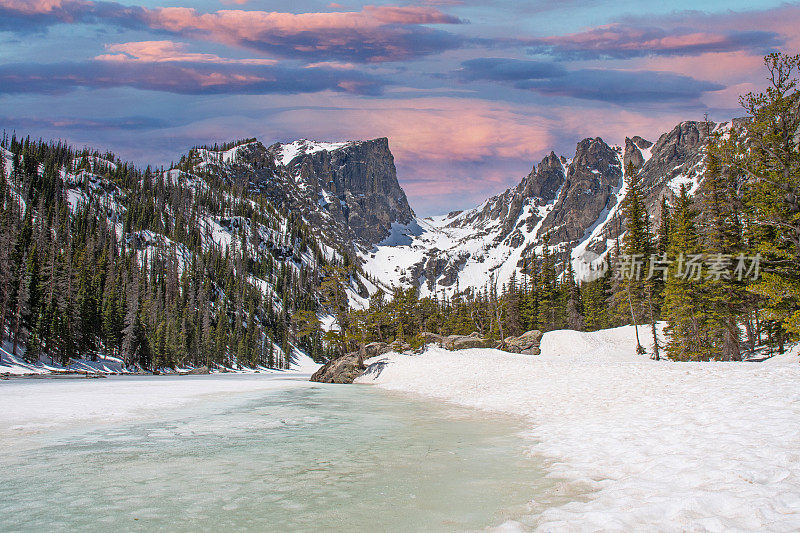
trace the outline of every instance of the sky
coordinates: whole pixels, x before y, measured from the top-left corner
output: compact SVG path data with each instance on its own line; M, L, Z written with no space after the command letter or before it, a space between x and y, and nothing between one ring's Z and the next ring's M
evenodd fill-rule
M140 0L132 4L108 0L0 0L0 126L7 131L111 151L140 165L167 165L193 146L256 136L266 145L303 138L327 141L388 137L400 180L417 215L424 216L469 208L519 182L551 150L571 158L579 139L599 136L610 144L621 144L626 136L639 135L653 141L682 120L724 120L743 115L738 96L765 87L764 54L800 52L800 3L757 0L643 2L639 0L589 1L425 0L392 2L225 0Z

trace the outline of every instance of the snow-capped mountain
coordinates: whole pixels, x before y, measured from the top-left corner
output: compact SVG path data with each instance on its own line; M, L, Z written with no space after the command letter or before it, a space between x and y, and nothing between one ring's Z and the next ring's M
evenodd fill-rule
M289 242L289 214L300 219L310 229L317 247L328 259L346 254L361 267L362 274L354 275L349 292L350 306L363 307L378 288L418 285L422 295L504 284L522 267L524 258L539 252L545 243L558 254L563 266L570 256L579 275L586 262L599 259L625 230L617 210L626 193L622 171L630 161L640 170L652 215L657 218L661 196L674 194L682 183L696 190L704 169L704 147L711 131L732 126L707 122L682 122L653 143L635 135L614 146L597 137L580 141L571 157L550 152L518 184L472 209L424 219L416 217L399 182L387 138L362 141L324 142L303 140L266 146L254 138L218 147L201 147L190 150L175 167L163 172L163 180L171 187L198 195L209 193L211 180L232 185L237 200L250 198L253 209L267 208L255 202L256 196L266 200L275 222L253 228L247 217L237 213L205 212L194 221L208 246L229 247L245 235L281 260L296 254L295 243ZM130 200L110 176L121 162L84 154L62 175L66 199L73 209L92 197L108 203L109 220L127 246L140 251L174 249L181 265L193 259L185 244L171 241L163 232L124 230L123 222ZM289 262L298 270L316 268L314 258L307 254ZM270 286L253 279L269 294ZM4 157L10 175L11 156Z
M697 189L704 171L705 149L709 135L717 129L743 126L739 120L729 124L687 121L680 123L653 143L639 136L628 137L619 145L609 145L600 138L588 138L579 142L572 158L549 153L517 186L489 199L474 209L415 221L401 228L395 226L393 239L361 252L365 270L387 286L417 284L422 294L448 293L469 288L480 289L492 283L503 284L523 267L523 258L539 252L545 243L561 256L562 264L571 256L577 275L586 274L591 264L595 267L625 229L617 210L626 193L623 173L628 162L632 162L641 174L652 216L659 217L661 197L674 195L683 183L693 192Z
M335 247L355 245L371 246L384 240L390 233L393 224L408 224L415 218L405 194L398 182L393 158L386 138L363 141L332 142L320 142L301 140L285 144L277 143L267 147L254 140L224 151L200 149L191 152L188 157L191 172L211 172L245 184L269 196L276 206L298 211L307 223L318 230L321 238Z

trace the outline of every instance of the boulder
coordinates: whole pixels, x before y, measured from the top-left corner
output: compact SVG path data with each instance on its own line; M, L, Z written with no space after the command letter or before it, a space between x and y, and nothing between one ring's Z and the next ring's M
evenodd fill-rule
M190 375L194 375L209 374L210 372L208 367L204 365L199 367L188 370L190 371L185 372L185 374Z
M437 334L429 332L421 332L416 336L421 340L423 345L431 344L432 343L441 344L444 339L442 335Z
M468 336L456 335L450 335L443 340L443 346L449 350L457 350L473 348L488 348L493 347L494 343L493 342L482 338L477 333L473 333Z
M374 342L368 344L364 346L364 352L363 354L364 358L369 358L384 354L393 350L387 343L381 342Z
M332 360L327 363L311 376L311 382L347 384L352 383L355 378L362 374L366 367L363 361L363 357L358 353L350 353Z
M510 337L506 338L501 349L508 352L515 353L519 353L531 355L540 355L540 344L543 333L538 330L531 330L517 337Z

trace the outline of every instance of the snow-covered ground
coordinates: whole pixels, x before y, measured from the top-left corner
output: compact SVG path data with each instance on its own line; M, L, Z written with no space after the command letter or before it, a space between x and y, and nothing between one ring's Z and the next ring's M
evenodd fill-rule
M99 355L96 362L88 359L75 359L68 365L64 366L53 362L41 361L29 363L21 356L12 355L10 346L7 342L4 347L0 347L0 375L22 376L27 375L61 373L112 374L129 374L132 370L125 368L122 359L109 356ZM290 366L291 370L303 373L312 373L321 366L304 353L294 347ZM212 373L218 371L244 373L271 373L284 371L263 367L250 368L246 367L213 369ZM184 368L166 368L160 369L161 373L179 373L191 371L193 367ZM280 354L280 347L274 347Z
M105 379L23 379L0 382L0 449L6 441L16 443L18 438L44 431L57 430L77 425L100 424L113 424L159 416L166 410L184 408L207 398L240 396L280 388L292 388L310 386L307 374L285 372L269 374L219 374L196 376L115 376Z
M371 361L384 360L382 368L357 380L393 390L411 392L476 408L521 416L528 419L532 453L545 457L560 494L574 495L572 503L555 507L533 501L526 524L545 531L800 531L800 367L797 349L761 363L689 363L657 362L635 354L632 326L592 333L557 331L544 335L541 356L516 355L494 350L475 349L452 352L432 347L419 356L389 354ZM506 523L511 530L523 524Z

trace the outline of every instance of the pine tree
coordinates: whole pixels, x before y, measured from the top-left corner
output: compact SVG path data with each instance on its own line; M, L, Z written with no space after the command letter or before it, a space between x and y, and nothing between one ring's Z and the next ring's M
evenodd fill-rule
M718 155L719 147L713 143L708 146L707 167L697 201L701 207L702 237L702 250L707 263L712 268L704 277L698 297L702 298L705 310L703 324L712 343L714 359L728 360L741 360L739 319L744 303L744 283L733 275L730 257L742 252L741 223L736 205L737 201L736 188L727 171L721 167Z
M731 156L726 162L748 177L745 194L748 210L750 238L765 261L765 268L760 279L747 288L762 297L764 306L762 317L779 325L778 334L782 343L784 333L800 336L800 138L797 134L800 124L800 94L797 89L797 74L800 69L800 56L791 56L775 53L765 57L769 85L764 93L749 93L740 100L752 119L745 132L732 135L733 150L729 152Z
M625 260L624 271L620 272L621 278L620 283L625 293L622 305L628 307L632 323L636 327L637 353L642 354L646 351L640 343L637 324L645 317L649 318L654 342L654 359L659 357L655 310L653 303L653 284L648 271L653 251L653 241L651 232L649 215L645 203L645 194L640 174L633 164L629 162L626 172L627 190L621 206L626 225L626 231L623 237L622 250Z
M670 359L686 361L691 360L702 360L708 358L707 350L703 344L707 339L702 338L701 322L703 318L703 310L698 298L700 284L688 270L687 258L700 252L699 236L696 225L697 213L688 194L686 187L682 186L675 206L671 224L669 255L677 260L676 268L670 268L665 287L664 313L667 320L666 332L668 340L666 347L667 354Z

